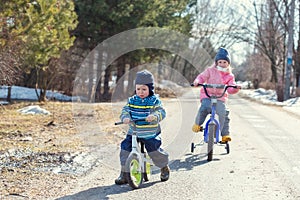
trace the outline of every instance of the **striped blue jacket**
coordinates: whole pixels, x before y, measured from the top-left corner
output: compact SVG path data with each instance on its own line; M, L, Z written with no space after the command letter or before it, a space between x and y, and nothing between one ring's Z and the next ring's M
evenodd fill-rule
M129 118L133 120L144 118L151 114L155 116L156 116L157 120L150 122L142 121L138 121L136 122L136 126L137 134L138 138L142 138L147 139L156 137L157 134L160 134L161 130L159 123L161 121L165 118L166 114L165 110L162 106L162 104L159 98L155 95L149 96L143 99L135 95L129 98L128 97L128 102L123 108L120 117L120 118L122 122L124 118ZM133 131L133 126L134 125L130 124L128 132L129 135L131 135Z

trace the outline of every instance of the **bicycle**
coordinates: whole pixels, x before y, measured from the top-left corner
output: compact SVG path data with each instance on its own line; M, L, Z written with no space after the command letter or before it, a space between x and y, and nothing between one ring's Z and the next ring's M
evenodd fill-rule
M211 161L213 158L213 146L218 143L221 144L225 144L225 148L228 155L230 152L230 147L228 141L224 142L220 141L220 125L218 120L216 116L216 107L218 98L219 98L223 97L226 92L228 88L232 87L233 88L238 88L238 86L236 85L211 84L198 84L198 86L202 86L207 97L211 98L211 111L210 116L206 123L205 124L205 128L200 131L204 131L204 142L207 143L207 161ZM223 92L219 95L209 94L207 90L207 88L219 89L223 89ZM201 141L199 144L191 143L191 152L193 153L197 145L202 145ZM195 86L192 83L191 86Z
M132 149L126 161L125 166L125 177L127 180L129 185L134 189L140 188L139 187L143 184L143 178L145 182L149 181L149 177L151 174L151 166L152 162L150 158L145 150L144 144L142 141L138 141L137 133L136 128L136 122L139 121L145 121L145 118L142 119L132 120L129 122L133 124L132 143ZM123 122L116 122L115 125L119 125L124 123Z

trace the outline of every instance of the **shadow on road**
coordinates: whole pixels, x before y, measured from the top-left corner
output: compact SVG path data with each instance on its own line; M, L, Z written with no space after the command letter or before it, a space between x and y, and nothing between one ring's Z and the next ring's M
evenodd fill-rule
M133 190L128 184L124 185L119 185L111 184L113 185L101 186L92 188L70 195L58 198L55 200L97 200L102 199L100 200L105 200L110 198L110 195L118 194L130 192ZM185 154L183 159L173 160L171 164L170 165L171 171L182 171L193 170L194 167L197 167L208 163L207 159L207 154L204 153L200 154L196 154L188 153L186 154ZM140 189L139 190L150 187L162 181L158 180L156 181L143 182ZM156 174L161 172L158 168L157 170L152 171L152 174ZM218 161L221 159L215 158L214 157L213 161Z
M208 162L206 159L207 155L205 154L193 154L189 153L191 154L185 154L185 155L184 159L177 160L173 161L170 167L171 167L172 171L192 170L194 167L202 165L208 163Z
M122 186L113 184L114 185L101 186L93 188L90 188L88 189L75 194L70 195L58 198L55 200L100 200L98 199L104 200L109 199L110 194L111 195L125 193L129 192L133 190L128 184ZM159 180L160 181L143 182L143 183L139 189L139 190L150 187L156 184L162 182Z

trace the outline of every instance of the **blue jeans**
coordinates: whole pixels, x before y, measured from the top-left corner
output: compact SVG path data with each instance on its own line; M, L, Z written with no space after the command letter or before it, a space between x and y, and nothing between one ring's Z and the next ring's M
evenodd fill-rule
M217 115L218 113L220 126L221 134L222 136L227 135L229 135L229 123L230 119L229 118L229 111L226 107L226 106L225 102L217 100L216 111ZM204 98L206 99L202 99L200 108L199 109L196 117L195 124L202 125L204 122L207 116L207 115L211 113L211 100L208 98Z
M139 139L139 141L142 141L145 145L145 147L150 157L155 165L160 168L164 167L168 164L169 160L169 156L161 147L160 149L161 143L161 139L160 135L158 135L154 138L146 139ZM120 161L121 165L124 166L131 150L132 148L132 137L131 135L127 135L125 139L121 142Z

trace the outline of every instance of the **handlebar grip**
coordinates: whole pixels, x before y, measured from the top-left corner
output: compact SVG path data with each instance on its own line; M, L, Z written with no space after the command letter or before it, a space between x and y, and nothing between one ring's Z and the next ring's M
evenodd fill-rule
M140 121L145 121L146 119L147 118L143 118L139 119L132 120L129 122L134 123ZM113 124L118 125L124 124L121 120L120 122L116 122Z
M199 84L197 85L196 86L203 86L204 84L197 83ZM190 86L195 86L194 84L195 83L191 83Z
M238 87L238 85L229 85L227 86L228 88L231 87L237 89Z

